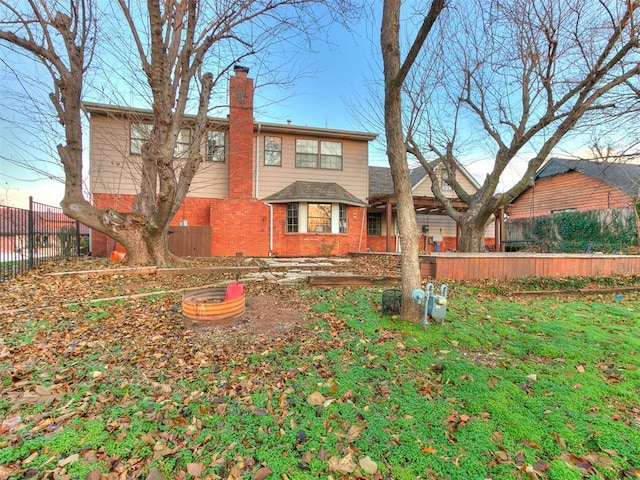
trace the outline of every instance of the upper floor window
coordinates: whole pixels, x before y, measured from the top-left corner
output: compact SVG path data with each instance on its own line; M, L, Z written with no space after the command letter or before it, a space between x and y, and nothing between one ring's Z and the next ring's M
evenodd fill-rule
M131 123L130 128L130 155L141 155L143 145L149 141L153 125L149 123ZM187 155L191 144L191 130L188 128L184 128L179 131L174 152L175 157L183 157Z
M226 136L225 132L217 131L207 131L206 156L206 160L212 162L225 162L226 156Z
M266 136L264 138L264 165L269 166L281 166L282 158L282 137Z
M451 191L452 187L447 181L449 177L447 170L443 167L441 170L441 190L446 191Z
M153 125L148 123L131 123L130 128L130 155L141 155L142 148L145 143L149 140L151 132Z
M174 153L176 157L182 158L187 156L191 145L191 130L186 128L179 131Z
M338 142L321 141L301 139L296 139L296 167L305 168L338 169L342 169L342 143Z

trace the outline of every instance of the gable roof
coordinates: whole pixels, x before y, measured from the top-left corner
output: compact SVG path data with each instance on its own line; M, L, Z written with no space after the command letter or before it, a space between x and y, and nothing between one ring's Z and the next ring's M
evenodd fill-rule
M606 183L615 188L634 196L638 195L640 188L640 165L635 164L611 162L602 162L590 160L576 160L557 158L552 158L542 166L535 175L535 180L562 174L572 171L576 171L599 181Z
M394 195L394 188L390 167L379 167L369 166L369 197L388 195ZM429 176L426 171L421 165L410 169L411 186L414 189ZM475 179L462 165L458 165L459 171L478 189L479 185ZM434 167L440 161L435 161Z
M390 167L383 167L369 166L369 196L389 195L394 193L394 187ZM414 188L423 178L427 176L426 170L422 166L410 169L410 175L412 188Z
M266 203L282 203L306 201L329 202L335 202L358 206L366 206L367 204L356 197L341 186L335 183L329 182L320 182L296 181L278 192L262 199Z

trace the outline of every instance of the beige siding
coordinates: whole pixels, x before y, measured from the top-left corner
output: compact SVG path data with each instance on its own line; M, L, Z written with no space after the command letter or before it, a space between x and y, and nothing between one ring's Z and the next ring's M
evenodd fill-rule
M129 155L129 140L130 136L129 121L125 119L117 119L102 115L92 114L91 119L90 154L91 159L89 172L91 189L92 193L121 194L137 194L140 175L140 157ZM218 163L204 162L192 182L188 196L202 198L221 198L227 196L227 163Z
M203 162L200 167L191 184L187 197L208 198L226 198L228 190L228 164L216 162Z
M295 168L295 144L296 138L305 139L317 139L312 136L298 136L292 135L288 136L273 134L282 137L282 166L265 166L263 157L264 135L259 135L258 144L260 151L258 155L258 176L257 198L263 198L278 192L297 180L321 182L333 182L337 183L362 201L366 201L368 185L368 141L342 140L343 148L343 170L300 168ZM331 141L341 141L338 139L325 139Z
M134 194L138 192L134 179L139 177L139 163L137 157L129 158L129 132L128 123L103 116L91 115L90 153L91 161L89 170L91 190L94 193L121 194Z
M423 197L432 197L433 195L431 188L432 183L430 178L427 174L424 179L414 187L414 196ZM465 191L471 194L476 192L476 188L470 180L459 171L456 174L458 180ZM455 193L452 188L451 190L443 190L444 195L449 198L457 198ZM438 169L438 178L440 178L441 169Z
M282 167L264 166L263 152L264 134L257 137L258 152L254 141L254 157L258 169L256 175L258 184L254 191L259 199L265 197L281 190L297 180L337 183L361 200L366 201L368 184L368 141L327 139L331 141L343 141L343 170L295 168L295 138L317 139L317 137L305 135L288 135L272 134L283 138L282 151ZM137 194L140 172L140 157L129 155L129 121L125 119L118 119L94 113L91 117L90 161L90 175L91 191L95 193L122 194ZM228 174L228 163L218 163L204 162L192 182L188 197L209 198L223 198L227 196Z

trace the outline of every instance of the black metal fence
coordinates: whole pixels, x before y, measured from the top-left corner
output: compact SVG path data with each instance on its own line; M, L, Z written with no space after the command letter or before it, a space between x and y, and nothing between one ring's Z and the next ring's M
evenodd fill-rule
M75 257L88 254L89 248L89 228L65 215L61 208L38 203L30 197L28 210L0 205L0 283L30 269L36 268L41 263L64 257Z

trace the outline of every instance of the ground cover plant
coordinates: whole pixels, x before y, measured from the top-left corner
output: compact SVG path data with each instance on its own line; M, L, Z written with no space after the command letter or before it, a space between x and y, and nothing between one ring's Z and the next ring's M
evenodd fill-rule
M0 362L0 478L145 478L304 479L308 478L415 479L525 479L640 478L640 321L640 294L631 291L553 296L520 296L509 294L534 281L511 284L450 284L447 320L424 327L380 314L381 289L313 289L303 284L277 287L261 283L247 285L248 296L274 299L270 309L284 322L283 307L303 319L280 331L277 320L270 329L248 334L246 329L192 329L185 327L179 306L180 293L91 302L86 299L107 298L109 294L158 290L158 279L101 278L59 279L51 285L36 273L2 286ZM181 279L185 286L219 280L215 278ZM249 307L245 323L250 325L254 314Z

